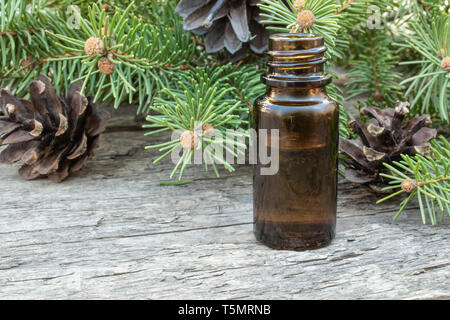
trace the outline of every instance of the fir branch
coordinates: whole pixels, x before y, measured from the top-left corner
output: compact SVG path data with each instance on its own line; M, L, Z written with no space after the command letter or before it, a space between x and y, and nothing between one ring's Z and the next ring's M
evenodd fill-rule
M306 0L304 8L308 9L314 14L315 20L314 24L310 27L303 30L303 32L309 32L318 35L323 36L326 45L328 49L325 54L329 59L339 53L334 51L335 46L335 42L339 28L338 21L339 17L335 13L338 7L335 0ZM261 22L270 25L266 28L268 29L280 32L290 32L293 28L296 32L302 28L297 22L298 10L294 8L294 0L262 0L261 4L257 4L264 13L259 14L262 17L267 19Z
M0 79L2 88L7 86L19 96L26 94L25 86L27 81L41 73L46 74L52 79L58 93L62 90L67 90L69 84L78 80L84 80L86 95L94 95L97 102L108 103L113 102L115 107L125 101L132 103L138 100L140 112L146 112L154 97L162 88L173 84L170 80L174 72L185 70L190 63L196 59L201 59L201 55L197 52L195 38L183 31L181 20L174 10L175 2L171 0L150 0L142 1L137 5L124 1L120 2L121 7L114 8L106 12L95 3L91 6L89 1L51 1L37 0L32 11L26 11L26 1L15 0L5 5L5 0L1 0L3 8L11 8L11 12L5 22L1 31L10 30L23 30L30 27L35 30L34 34L18 31L14 37L10 34L0 38L1 54L0 65L2 69ZM92 55L86 55L84 45L86 40L91 37L100 38L106 48L103 52ZM81 6L81 16L75 11L71 13L80 24L81 29L73 29L67 22L65 6L75 4ZM149 7L147 18L159 19L159 25L144 23L142 17L132 14L142 7L144 1ZM103 74L97 66L102 58L109 66L108 70L113 70L111 74ZM18 6L21 10L12 10ZM127 8L122 7L126 2Z
M247 111L242 114L242 118L246 119L252 112L253 108L253 104L256 98L261 95L265 92L266 87L261 81L262 70L253 66L242 66L236 70L227 77L229 83L234 89L236 93L239 98L247 107ZM252 126L249 120L247 127Z
M438 141L435 140L431 142L431 155L426 157L419 155L411 157L407 155L401 155L403 160L399 162L393 161L394 167L384 162L384 166L390 170L390 174L381 173L381 175L389 180L391 185L383 190L398 189L400 190L376 202L380 203L403 193L408 194L407 198L403 199L400 204L400 208L394 218L394 222L403 211L406 206L412 198L417 198L423 225L427 222L426 216L427 214L432 225L437 224L436 207L440 212L439 221L442 222L445 212L450 216L450 143L442 135Z
M181 179L186 166L191 163L191 159L195 150L200 147L218 177L219 175L216 164L222 164L229 172L235 169L220 156L215 154L214 146L222 147L235 156L244 152L246 145L235 142L234 137L239 136L245 139L249 135L240 129L249 127L248 112L248 102L263 92L263 86L255 85L259 80L261 71L254 67L248 66L234 70L232 63L223 66L199 67L192 69L185 73L174 75L179 84L178 88L163 89L163 96L155 98L155 102L150 109L153 113L148 115L146 119L149 123L142 127L152 129L147 135L169 130L181 134L179 139L172 140L156 145L147 146L146 149L158 149L163 154L153 161L157 163L174 152L184 150L181 157L171 173L170 178L179 173L178 178ZM235 129L233 136L227 135L227 129ZM183 134L193 143L188 145L183 139ZM211 133L221 133L217 136L210 136ZM208 170L208 163L205 163L205 169Z
M367 29L363 32L363 38L366 40L358 44L360 53L355 59L350 62L352 68L348 74L348 78L355 78L345 84L349 89L347 99L362 95L369 95L369 99L375 100L376 104L384 106L388 105L392 105L400 98L402 87L398 84L401 78L401 74L393 70L397 63L396 57L394 53L389 47L389 38L384 30L371 30Z
M36 32L34 31L36 30L30 29L26 30L18 30L20 31L14 30L4 31L0 31L0 36L3 37L11 36L15 36L21 33L27 33L31 35L32 35Z
M335 14L339 16L339 28L335 43L336 45L335 50L337 53L336 55L339 60L339 65L345 64L354 57L355 50L355 45L361 42L365 43L365 32L370 29L385 28L385 17L386 13L394 11L391 0L358 0L350 1L338 0L339 8Z
M447 1L437 0L413 0L413 10L416 14L418 10L419 11L425 11L432 14L442 11L448 13L450 13L450 5Z
M339 110L339 134L340 138L344 139L348 139L352 134L348 123L349 121L349 117L348 113L344 108L343 103L344 105L344 99L342 91L340 87L332 83L327 86L327 92L330 97L337 103ZM329 73L334 77L338 77L335 74L329 71Z
M36 78L40 74L48 74L52 79L58 93L60 93L61 89L68 90L70 81L63 75L69 71L63 69L67 67L67 63L50 62L47 58L58 56L65 54L62 49L55 47L48 38L44 30L53 30L57 31L67 24L64 15L61 11L57 11L47 7L47 2L42 0L36 0L29 4L23 0L17 0L9 1L1 0L2 20L2 31L8 33L6 37L0 37L1 55L0 66L2 71L0 74L0 85L14 91L16 95L22 97L27 94L26 86L29 80ZM70 69L72 75L81 69L81 64L74 62ZM15 33L13 37L11 32L4 30L14 30ZM69 30L72 35L78 32L74 30ZM32 29L34 32L27 32Z
M369 9L373 7L378 8L380 13L387 12L390 4L390 0L340 0L336 1L330 0L306 0L304 8L312 11L315 17L315 22L313 26L306 31L313 33L313 34L323 36L328 49L326 57L335 59L345 59L348 55L348 49L350 45L350 33L356 29L360 29L362 25L366 24L369 18L373 13ZM260 15L266 19L263 23L269 24L269 29L281 32L290 32L292 29L299 30L299 26L296 21L298 12L294 7L295 0L263 0L259 7L265 12Z
M109 36L101 33L104 22L105 11L94 5L88 9L90 20L80 18L81 25L85 33L83 41L90 37L96 37L102 40L106 45L104 52L83 59L81 63L86 64L97 63L100 56L107 57L110 62L116 66L114 73L108 76L109 80L105 81L105 87L97 88L96 97L102 97L101 102L110 101L99 90L111 88L114 106L118 107L127 97L130 102L136 100L140 102L139 112L145 112L152 99L160 89L167 86L173 70L183 67L191 61L196 52L195 45L188 36L183 33L180 19L174 22L172 27L144 24L139 18L129 13L134 3L132 3L123 11L116 10L108 25ZM84 43L72 38L55 34L55 37L80 50L84 48ZM89 84L91 80L92 73L86 73L84 81ZM117 87L121 83L126 84L121 88ZM146 78L151 80L141 80ZM147 99L143 99L145 95Z
M362 23L366 28L369 17L376 13L380 13L380 23L381 23L383 13L388 12L388 8L392 6L392 1L388 0L338 0L338 8L335 14L339 15L339 19L340 33L347 32L358 29L362 28ZM377 10L377 12L371 11L372 8Z
M340 14L347 10L349 7L350 9L351 4L355 2L356 1L358 0L345 0L340 6L335 13L336 14Z
M412 101L411 104L412 111L416 113L426 113L433 114L438 113L441 119L447 122L449 121L449 110L448 106L450 98L448 94L450 87L450 72L443 67L443 60L449 56L450 50L450 23L449 14L440 10L431 10L431 12L416 9L414 14L417 18L409 23L409 27L413 33L409 36L404 38L406 43L400 43L396 46L412 49L420 55L420 60L401 62L400 65L419 65L421 67L418 73L411 74L408 78L402 81L401 84L409 84L408 88L405 93L406 96L410 96Z

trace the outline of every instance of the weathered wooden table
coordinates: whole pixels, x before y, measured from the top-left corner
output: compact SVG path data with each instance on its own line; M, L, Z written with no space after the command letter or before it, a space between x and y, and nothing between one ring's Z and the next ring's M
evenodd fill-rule
M252 232L252 182L250 166L239 166L233 174L222 171L221 179L216 179L213 172L205 173L202 166L191 167L184 177L195 179L192 184L181 186L159 186L159 180L167 180L172 166L169 159L157 165L151 163L158 152L143 150L145 145L161 141L166 137L145 137L143 133L116 116L103 138L101 147L86 168L59 185L48 180L22 181L14 168L0 164L0 298L82 299L86 298L145 299L229 299L383 299L450 298L450 252L448 243L450 239L449 218L444 224L434 227L421 225L417 206L409 206L395 224L392 219L396 209L395 201L378 206L374 195L343 180L339 183L337 237L329 247L313 251L299 252L272 250L256 242Z

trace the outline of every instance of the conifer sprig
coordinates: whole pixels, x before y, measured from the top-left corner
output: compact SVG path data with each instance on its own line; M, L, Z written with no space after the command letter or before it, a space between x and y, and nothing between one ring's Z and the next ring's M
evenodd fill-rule
M387 0L338 0L338 7L335 13L339 18L338 22L339 28L335 42L336 46L335 50L340 65L345 64L348 60L352 59L354 55L358 50L355 46L367 43L364 33L368 30L380 29L385 27L385 17L383 13L395 11L391 6L393 1Z
M426 157L419 155L411 156L401 154L403 160L399 162L393 161L394 166L384 163L385 167L391 171L391 174L387 174L381 173L382 176L389 180L390 186L384 188L384 190L395 189L399 189L390 195L376 202L380 203L386 200L404 193L409 195L401 201L399 210L394 218L394 222L403 211L411 199L417 198L423 224L427 224L427 214L432 225L436 224L438 220L442 222L446 212L450 217L450 142L441 136L439 140L435 140L431 142L431 155Z
M267 19L262 22L268 25L268 29L274 30L280 32L296 32L302 29L297 20L299 11L304 10L310 10L314 16L314 24L308 28L303 28L302 32L309 32L318 35L323 36L328 49L326 57L336 59L343 59L347 58L351 39L350 32L362 26L367 27L368 19L375 13L369 8L378 8L376 14L384 12L388 6L389 0L307 0L303 1L303 7L296 8L296 0L263 0L259 6L263 12L260 16Z
M246 147L245 140L249 135L242 128L249 128L249 104L258 96L264 92L265 87L257 83L261 75L261 71L252 66L242 67L234 71L234 66L230 64L224 66L198 67L176 76L179 83L179 88L169 89L163 89L163 96L155 98L155 102L149 109L154 112L149 114L146 119L149 123L142 127L152 129L147 135L153 134L169 130L178 133L175 139L156 145L147 146L146 149L157 149L163 154L155 159L155 164L174 152L182 152L180 159L176 164L170 176L171 179L178 171L178 179L182 178L185 168L191 163L195 150L201 149L204 156L203 162L207 171L210 165L219 177L218 163L229 171L234 171L234 167L225 160L222 154L216 152L216 148L222 148L236 157L243 154ZM231 135L227 129L234 129ZM241 137L240 141L234 140Z
M363 29L361 33L366 41L361 44L357 44L359 53L350 63L351 69L347 76L354 79L345 84L349 89L346 98L349 99L362 95L368 96L375 104L384 106L392 104L401 98L402 87L399 83L402 75L394 70L398 63L394 52L390 47L389 37L385 29L375 30Z
M28 82L35 78L40 74L50 74L52 69L54 76L52 82L56 87L58 94L61 87L68 88L70 83L63 80L68 72L80 71L81 63L74 62L69 70L66 65L48 61L49 57L63 56L64 52L59 48L55 48L44 31L52 29L59 33L61 26L65 25L64 15L59 11L46 7L46 2L39 0L29 2L21 0L0 0L1 21L0 32L0 69L0 87L8 87L15 92L17 96L24 96L27 91ZM70 30L71 35L75 34L76 30Z
M26 95L26 84L40 73L47 74L52 80L58 93L62 90L67 90L70 84L79 80L84 80L86 94L95 96L96 102L113 103L116 108L123 102L140 104L138 112L146 112L154 97L162 88L176 85L170 81L174 73L182 72L194 60L201 59L202 53L197 50L195 37L183 31L181 18L174 11L175 2L171 0L143 0L136 6L135 2L115 1L120 6L107 9L94 3L88 7L89 1L56 1L34 0L27 9L27 0L1 1L2 12L9 13L2 16L0 39L1 55L0 64L2 72L0 79L2 88L7 86L19 96ZM80 5L80 13L76 10L66 12L65 7L69 5ZM86 41L91 38L94 50L86 52ZM149 6L147 10L136 10L145 4ZM69 20L78 24L79 28L72 26Z
M263 12L260 16L266 19L262 23L268 24L267 28L274 31L283 32L299 31L303 32L307 32L322 36L328 49L325 55L329 58L337 54L334 50L336 37L339 29L338 21L339 17L335 13L338 8L335 0L306 0L303 8L311 11L314 16L314 22L311 27L301 28L297 21L299 10L294 7L295 0L262 0L262 3L258 5Z
M339 108L339 134L340 138L344 139L348 139L352 134L348 123L349 121L349 117L348 113L344 108L343 104L344 100L343 94L341 88L331 82L326 88L328 94L337 104ZM332 72L331 74L333 77L334 75Z
M411 109L417 113L427 113L431 114L438 113L441 119L447 122L449 121L449 103L450 97L448 93L450 89L450 22L449 13L430 6L430 11L416 9L416 19L411 21L409 24L412 34L405 38L405 42L397 46L412 49L420 55L420 60L400 62L401 65L418 65L421 67L418 73L412 74L400 83L408 86L405 95L412 97L411 104ZM445 68L444 60L448 57L449 63L449 67ZM416 7L420 5L416 3Z
M138 111L145 111L157 91L169 86L169 82L174 72L184 68L196 54L195 42L188 35L183 32L179 19L172 22L170 27L165 25L154 25L145 23L139 18L131 13L132 3L123 11L117 10L110 19L105 11L94 4L88 10L89 20L79 16L79 22L84 33L81 38L74 38L59 34L50 33L59 40L58 45L68 53L75 53L70 59L79 59L87 69L82 74L82 79L88 84L97 84L94 92L96 99L102 102L113 101L116 108L126 99L131 103L136 99L139 103L140 107ZM91 38L101 39L104 49L89 55L86 51L86 41ZM99 63L101 59L107 59L114 69L110 74L102 73Z

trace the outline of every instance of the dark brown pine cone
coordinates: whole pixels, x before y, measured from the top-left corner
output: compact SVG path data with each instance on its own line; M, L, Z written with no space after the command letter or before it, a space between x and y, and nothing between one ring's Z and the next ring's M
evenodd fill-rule
M431 124L430 115L420 115L403 124L405 116L409 111L409 103L405 102L398 102L396 108L381 109L374 107L365 107L360 110L361 114L372 119L366 123L359 119L352 119L349 124L352 130L359 136L358 139L345 140L341 140L339 144L339 151L348 158L343 160L345 167L345 173L346 179L354 183L363 184L368 186L373 190L377 192L382 192L380 186L384 184L383 177L379 173L388 173L388 170L383 166L383 162L389 163L402 160L400 154L414 155L419 154L425 155L430 152L430 146L428 142L437 136L437 129L425 127Z
M247 51L249 46L254 53L261 54L267 49L269 32L260 24L261 19L259 16L260 10L256 5L260 0L181 0L176 9L179 14L184 18L184 29L189 30L196 34L205 35L205 45L207 53L213 53L225 48L234 56L240 58L244 56Z
M58 97L48 77L41 75L35 81L30 82L29 91L31 101L15 97L8 91L3 88L0 92L0 109L3 114L0 118L0 145L8 145L0 154L0 161L9 164L21 161L24 163L18 172L24 179L31 180L45 175L55 182L61 182L72 172L80 170L92 156L98 144L99 136L104 129L109 116L108 112L99 110L93 102L93 97L86 98L81 92L82 82L78 82L70 86L68 98Z

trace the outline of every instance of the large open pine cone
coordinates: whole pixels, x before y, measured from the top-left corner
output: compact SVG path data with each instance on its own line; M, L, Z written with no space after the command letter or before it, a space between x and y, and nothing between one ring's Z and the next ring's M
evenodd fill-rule
M22 177L28 180L35 179L41 176L47 176L55 182L60 182L68 177L69 173L80 170L93 155L93 151L97 146L100 134L104 129L109 116L107 112L98 110L91 97L87 99L81 92L82 82L73 83L69 89L69 94L67 99L58 96L48 77L41 75L29 85L30 101L13 96L10 92L4 89L0 90L0 109L4 115L0 117L0 145L8 145L0 154L0 161L10 164L20 161L24 163L19 172Z
M209 53L217 52L225 47L231 54L240 56L246 52L249 44L252 51L258 54L262 54L267 48L268 40L268 31L260 24L259 9L256 5L260 0L181 0L176 9L176 10L184 19L184 29L189 30L196 34L205 35L205 41L206 51Z
M409 103L405 102L398 102L396 108L381 109L374 107L363 107L359 113L372 119L366 124L360 119L352 119L349 124L351 128L359 137L358 139L345 140L341 140L339 144L339 149L344 155L348 156L349 160L344 160L346 179L355 183L368 185L373 190L377 192L381 192L380 185L384 183L383 178L379 173L388 171L382 164L384 162L390 163L401 160L400 154L406 154L410 155L419 154L427 154L430 150L429 140L435 138L437 134L437 130L433 128L429 128L424 126L431 124L430 115L420 115L403 125L404 116L409 112Z

